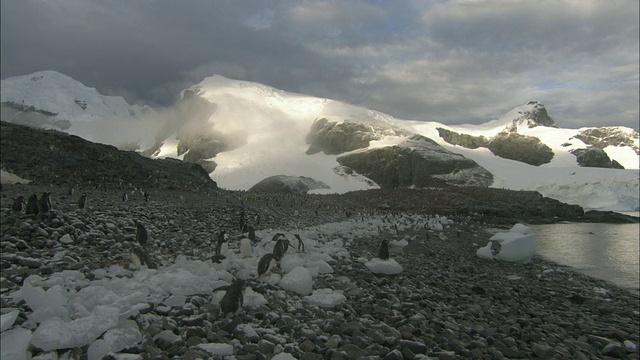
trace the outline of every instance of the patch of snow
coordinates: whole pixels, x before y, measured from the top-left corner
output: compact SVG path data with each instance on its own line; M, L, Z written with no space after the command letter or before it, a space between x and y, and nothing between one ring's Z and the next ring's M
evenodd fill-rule
M343 303L346 301L346 296L343 295L342 291L324 288L315 290L309 295L304 298L306 302L316 306L331 308Z

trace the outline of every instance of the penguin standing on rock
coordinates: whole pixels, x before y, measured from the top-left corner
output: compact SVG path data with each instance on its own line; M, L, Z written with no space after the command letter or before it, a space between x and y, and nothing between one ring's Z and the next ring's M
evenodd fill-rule
M24 197L21 195L14 200L12 207L12 210L15 212L20 212L23 210L24 204Z
M157 269L157 265L155 263L145 251L140 247L134 244L133 243L132 249L130 255L132 269L133 268L136 270L140 269L142 265L146 265L150 269Z
M226 319L230 319L239 313L241 309L244 298L243 293L245 286L245 282L239 279L235 281L228 287L226 292L220 302L220 314L226 318Z
M273 253L276 257L276 258L279 262L284 256L289 246L289 240L285 239L278 239L275 246L274 247Z
M83 193L81 197L79 198L78 202L78 206L80 209L84 209L87 203L87 197L86 193Z
M294 234L295 242L295 247L297 252L300 253L305 251L305 247L303 242L299 234Z
M259 278L267 275L277 266L277 261L276 256L272 253L267 253L261 257L258 263L257 273Z
M216 248L216 254L218 255L222 255L226 256L228 253L229 248L228 245L228 241L229 237L225 230L221 230L217 237Z
M240 252L241 258L247 258L252 256L252 244L251 240L245 237L244 237L240 239Z
M32 194L29 198L27 202L26 209L26 214L30 214L37 215L39 212L39 203L38 198L36 194Z
M45 213L49 212L52 208L51 201L51 194L48 192L44 192L41 197L39 201L40 213Z
M128 200L128 195L125 191L125 193L123 193L122 197L122 201L125 202Z
M135 238L137 243L141 245L146 245L148 238L148 233L145 227L141 222L137 221L136 222L136 234Z
M379 248L379 255L378 257L382 260L388 260L390 256L389 254L388 241L386 240L382 240L382 241Z

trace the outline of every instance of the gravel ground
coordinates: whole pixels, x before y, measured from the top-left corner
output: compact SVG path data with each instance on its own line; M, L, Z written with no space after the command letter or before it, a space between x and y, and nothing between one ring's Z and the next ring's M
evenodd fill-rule
M213 294L192 295L181 308L153 304L132 318L141 327L144 341L121 352L147 359L188 359L211 358L201 344L218 343L233 345L235 359L267 359L285 354L304 359L405 359L423 358L446 359L555 358L559 359L638 358L640 307L638 293L572 271L568 268L536 258L524 265L479 259L474 252L486 243L497 225L485 222L482 217L451 217L454 225L442 231L429 230L406 213L387 214L388 224L407 224L399 234L384 228L379 238L356 238L346 242L351 257L330 263L334 273L322 274L314 279L314 287L342 290L348 301L329 309L304 303L303 297L268 284L253 284L253 290L263 295L269 303L255 311L244 311L230 320L219 318ZM10 293L19 289L26 277L35 274L45 277L63 270L80 270L90 279L93 271L116 264L127 266L137 219L145 222L152 238L150 253L162 266L172 264L178 254L204 261L210 254L212 237L223 228L233 233L242 209L249 219L260 213L260 224L255 228L294 231L315 225L350 219L364 222L380 210L364 208L355 201L337 204L321 197L263 196L247 193L221 191L205 195L174 191L152 191L149 203L134 189L127 189L129 201L121 202L123 190L102 191L77 189L73 196L66 195L68 189L19 185L4 185L1 197L1 303L3 310L17 308L21 311L16 323L24 323L32 311L24 302L14 303ZM391 247L391 255L405 270L397 275L375 275L360 260L375 257L381 239L409 241L408 247ZM51 191L54 211L47 215L29 216L10 211L15 196ZM58 354L82 359L87 357L87 345L81 348L58 350ZM89 200L86 209L77 209L77 197L85 191ZM31 347L33 356L53 356Z

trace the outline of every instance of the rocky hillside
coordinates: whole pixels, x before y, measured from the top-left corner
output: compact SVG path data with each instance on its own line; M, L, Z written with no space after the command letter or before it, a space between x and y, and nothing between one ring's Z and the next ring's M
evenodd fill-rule
M124 188L133 184L137 187L161 189L191 189L195 191L209 191L217 187L203 168L198 165L171 159L150 159L135 152L119 150L112 146L93 143L79 137L52 130L41 130L2 121L0 126L1 146L1 156L0 167L4 170L39 184L57 184Z

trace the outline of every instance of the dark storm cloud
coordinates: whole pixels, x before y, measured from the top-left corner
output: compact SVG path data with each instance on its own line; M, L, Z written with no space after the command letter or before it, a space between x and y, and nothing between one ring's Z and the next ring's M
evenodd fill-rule
M562 126L625 125L638 129L638 2L630 0L606 1L391 1L168 1L7 0L1 3L2 78L48 69L60 71L104 93L124 96L128 101L152 104L171 104L181 90L213 74L264 83L282 89L355 103L399 117L457 123L486 121L534 98L545 103L550 113Z

